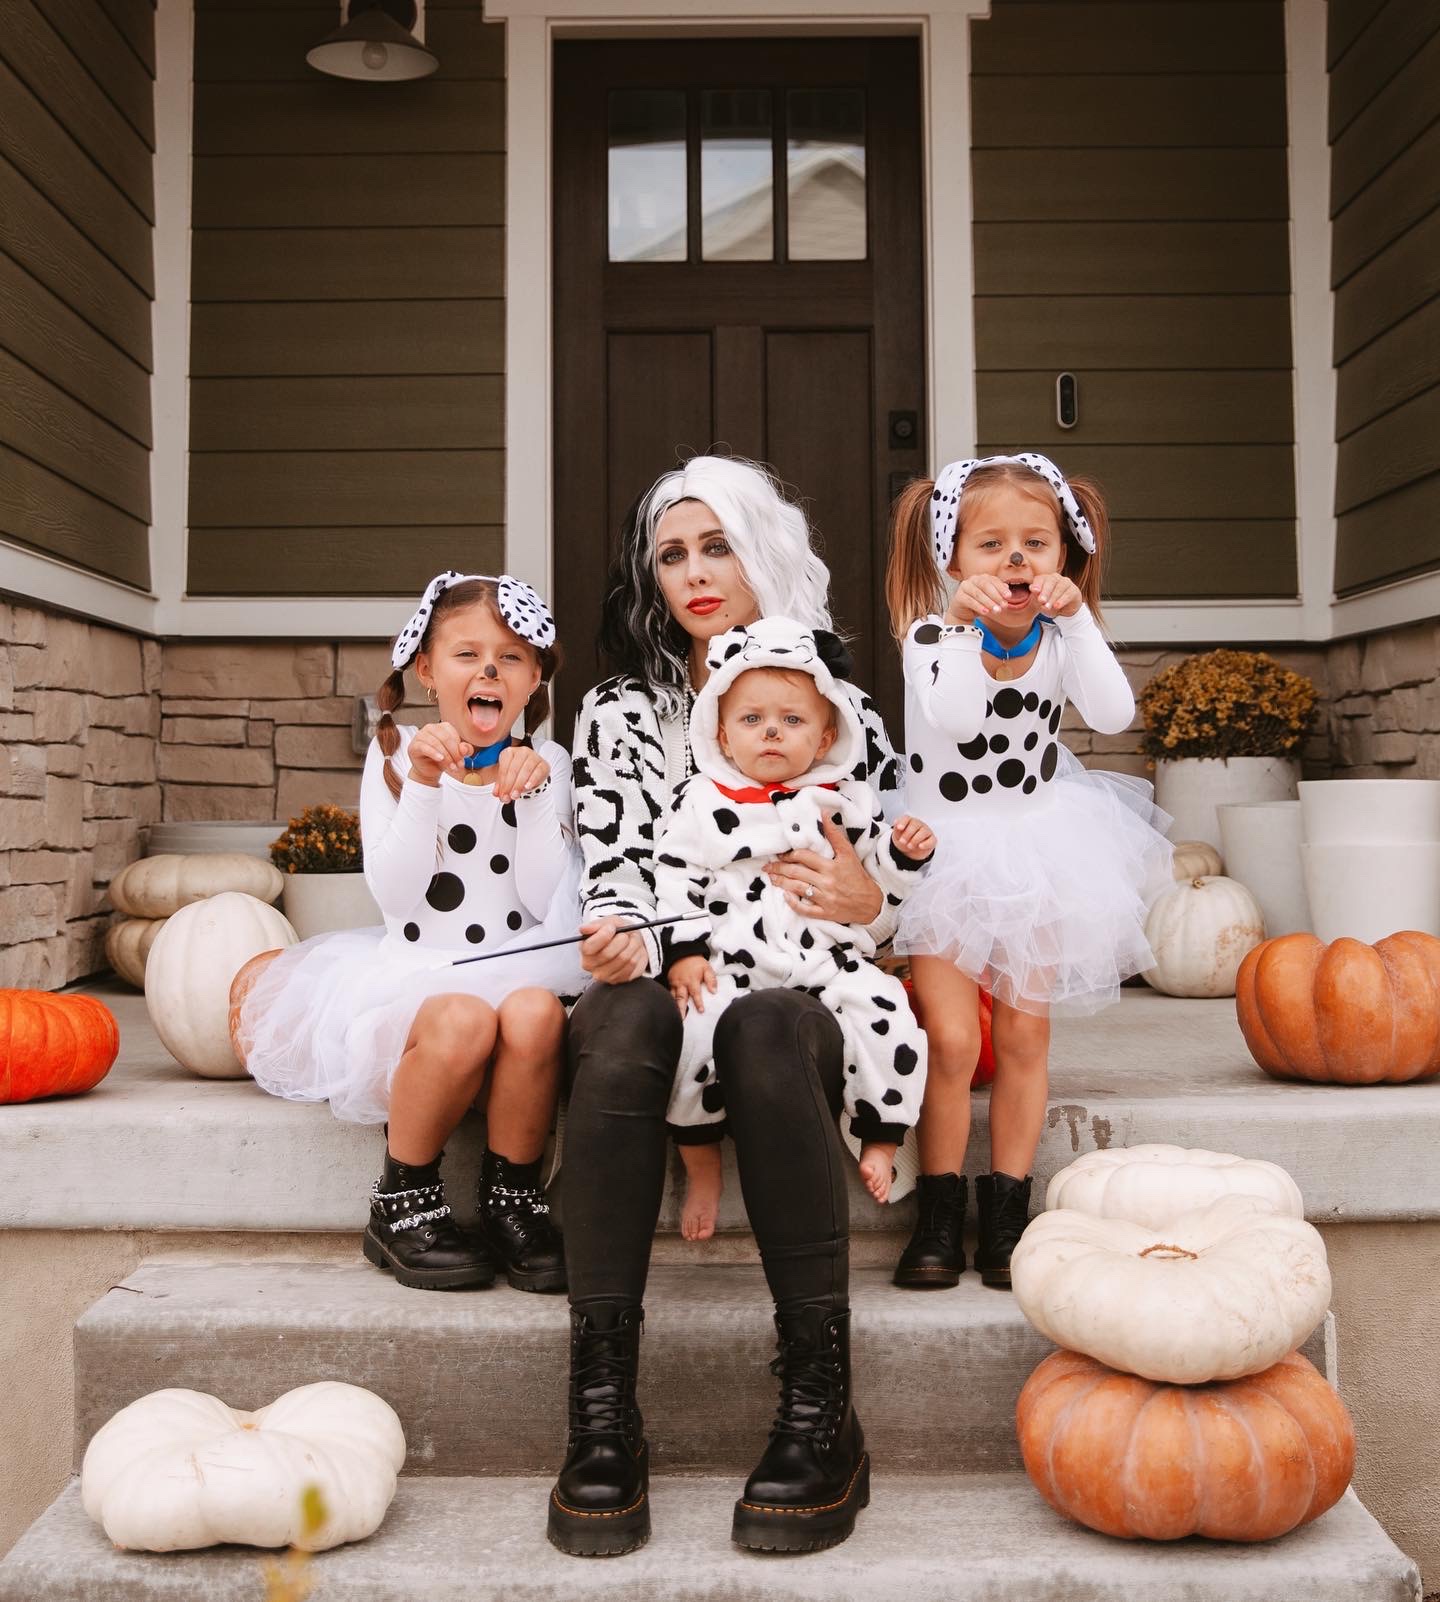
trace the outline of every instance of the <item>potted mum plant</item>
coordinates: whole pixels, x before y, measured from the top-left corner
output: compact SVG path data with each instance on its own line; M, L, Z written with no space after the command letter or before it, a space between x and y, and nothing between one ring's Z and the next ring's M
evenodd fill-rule
M1288 670L1263 653L1218 649L1194 655L1162 671L1140 692L1139 703L1145 726L1142 748L1156 763L1156 802L1176 820L1170 832L1175 839L1205 840L1219 849L1221 842L1217 807L1221 804L1293 800L1297 794L1300 747L1313 722L1317 691L1310 679Z
M305 808L269 846L271 860L286 876L281 898L284 913L302 941L322 932L378 925L384 920L367 886L362 871L362 850L358 814L336 805L322 804Z

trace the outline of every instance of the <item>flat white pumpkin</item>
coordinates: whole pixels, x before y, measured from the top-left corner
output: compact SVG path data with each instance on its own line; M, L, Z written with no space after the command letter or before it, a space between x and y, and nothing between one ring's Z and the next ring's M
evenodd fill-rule
M1155 989L1173 996L1215 998L1235 995L1237 970L1247 953L1266 938L1263 916L1251 892L1236 881L1220 876L1202 876L1166 887L1153 902L1147 915L1145 933L1156 963L1142 975Z
M1155 1229L1179 1215L1199 1209L1227 1195L1248 1196L1269 1204L1276 1212L1303 1219L1303 1197L1293 1178L1280 1166L1267 1161L1165 1144L1147 1144L1088 1153L1055 1174L1046 1190L1046 1210L1070 1209L1101 1218L1121 1219Z
M182 1065L204 1078L244 1078L245 1070L234 1051L229 1028L229 996L231 981L242 966L259 953L296 944L295 931L279 911L249 895L227 891L183 908L168 919L152 945L145 968L145 997L150 1018L164 1045Z
M1065 1210L1041 1213L1029 1224L1011 1259L1012 1288L1017 1303L1030 1322L1057 1345L1153 1381L1187 1384L1233 1379L1263 1371L1297 1348L1323 1319L1332 1292L1324 1241L1310 1224L1244 1196L1230 1196L1170 1221L1161 1229Z
M402 1428L394 1409L372 1392L340 1382L322 1382L293 1389L254 1413L232 1409L210 1394L169 1388L146 1395L118 1412L92 1438L82 1464L81 1492L84 1509L118 1547L157 1552L200 1548L225 1543L319 1551L368 1537L379 1527L390 1505L407 1450ZM304 1495L313 1486L319 1493L327 1516L318 1530L305 1532Z
M166 920L162 918L129 918L111 926L105 937L105 954L111 966L122 980L138 989L143 989L145 968L150 948Z
M132 917L164 918L195 902L225 892L245 893L265 902L273 902L283 889L284 875L270 863L247 853L163 854L141 859L122 869L110 882L109 893L113 906Z
M1176 880L1187 880L1197 877L1222 875L1224 871L1222 858L1218 850L1210 842L1201 840L1176 842L1173 849L1173 875Z

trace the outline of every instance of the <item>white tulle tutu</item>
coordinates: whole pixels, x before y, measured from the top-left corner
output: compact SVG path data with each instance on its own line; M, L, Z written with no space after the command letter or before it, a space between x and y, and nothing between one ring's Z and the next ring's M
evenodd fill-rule
M496 1006L515 990L537 986L570 1001L588 984L574 945L452 966L448 955L422 950L379 927L323 934L286 950L265 969L242 1005L241 1032L250 1042L246 1065L257 1084L272 1094L300 1101L329 1101L334 1115L346 1121L375 1124L387 1119L391 1082L416 1012L425 999L444 994L473 995ZM518 932L500 951L576 934L579 920L578 894L556 894L550 919Z
M1154 963L1143 928L1148 904L1172 879L1173 848L1163 832L1171 820L1154 804L1151 784L1124 774L1088 771L1062 746L1057 776L1033 798L1008 797L994 806L957 809L934 824L938 844L932 864L901 910L895 948L905 956L945 956L1000 1000L1018 1009L1070 1015L1094 1012L1116 1001L1122 980Z

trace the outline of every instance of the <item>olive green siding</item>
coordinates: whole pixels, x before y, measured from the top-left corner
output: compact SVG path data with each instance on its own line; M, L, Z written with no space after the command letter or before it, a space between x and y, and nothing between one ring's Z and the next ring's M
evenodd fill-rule
M149 583L151 303L153 295L154 14L149 0L11 0L0 23L0 536L141 588Z
M365 595L415 592L441 566L490 571L503 556L504 275L504 29L482 22L479 0L426 5L426 41L442 63L436 76L409 83L356 83L323 77L305 63L305 52L339 21L335 4L198 1L196 12L192 302L189 593L203 595Z
M1102 482L1115 520L1107 593L1120 598L1287 597L1297 593L1284 22L1282 0L994 0L991 17L973 24L973 112L978 430L982 451L1038 448ZM1079 422L1071 431L1056 425L1055 380L1062 371L1078 377Z
M1337 394L1336 590L1343 595L1440 567L1440 7L1432 0L1332 0L1329 8L1330 120Z

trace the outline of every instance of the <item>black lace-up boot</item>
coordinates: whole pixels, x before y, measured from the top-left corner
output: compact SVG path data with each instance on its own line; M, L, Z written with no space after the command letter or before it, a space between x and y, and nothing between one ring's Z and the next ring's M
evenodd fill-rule
M1010 1265L1011 1255L1028 1223L1032 1178L1020 1179L998 1171L991 1174L978 1176L976 1189L979 1212L979 1240L975 1263L984 1284L994 1288L1009 1288L1011 1284Z
M488 1149L483 1156L478 1202L480 1231L494 1256L503 1265L510 1285L521 1290L539 1292L565 1291L567 1285L562 1238L552 1220L540 1181L541 1161L520 1165Z
M446 1203L439 1157L424 1165L399 1164L387 1151L383 1175L372 1189L370 1219L363 1238L364 1256L377 1266L390 1270L401 1285L421 1289L452 1289L490 1286L495 1278L495 1266L486 1245L461 1231Z
M644 1313L638 1305L607 1301L572 1309L568 1452L550 1499L547 1532L550 1542L568 1555L617 1556L641 1547L649 1539L648 1450L636 1397L640 1335Z
M956 1286L967 1265L962 1243L968 1196L966 1178L951 1172L935 1175L920 1174L917 1184L918 1213L914 1232L899 1261L892 1280L898 1286L917 1288L947 1288Z
M869 1458L850 1392L849 1310L836 1310L828 1303L806 1303L776 1311L779 1355L770 1366L781 1382L780 1402L768 1445L735 1507L731 1539L748 1549L768 1551L811 1551L838 1545L852 1533L858 1511L869 1502Z

